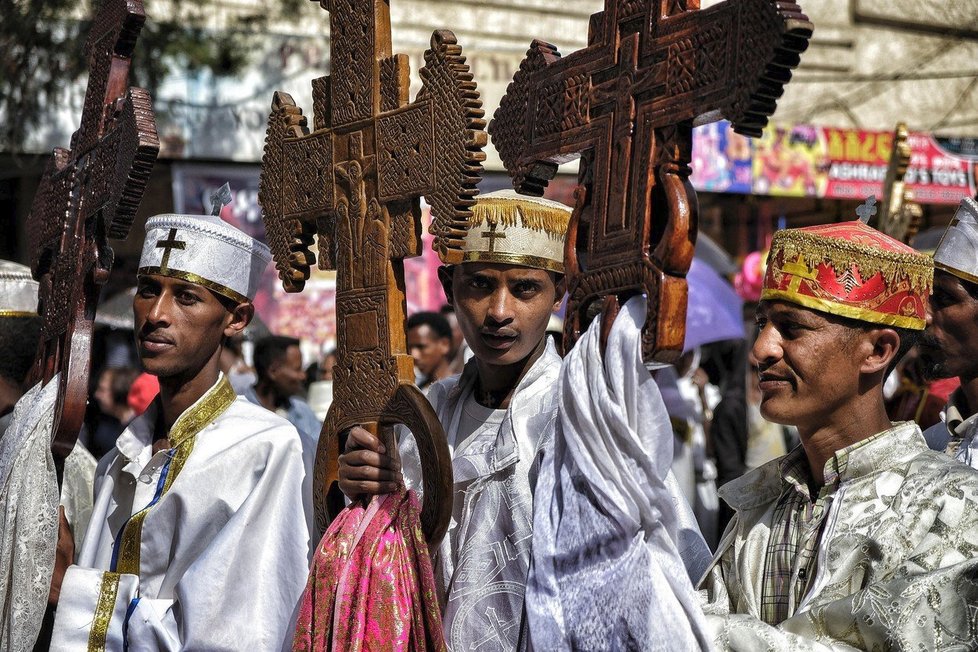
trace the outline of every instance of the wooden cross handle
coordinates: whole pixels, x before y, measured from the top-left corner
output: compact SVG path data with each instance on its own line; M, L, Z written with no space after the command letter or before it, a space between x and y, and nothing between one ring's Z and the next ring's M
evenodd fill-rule
M337 421L335 413L331 408L321 433L316 462L317 475L314 479L314 498L317 535L321 534L345 506L344 497L338 486L338 460L340 453L340 435L354 425L359 425L381 439L387 451L397 451L394 425L406 425L415 438L421 462L424 493L421 515L422 530L430 548L437 547L447 531L451 518L453 503L453 480L451 455L444 431L433 409L419 389L411 384L403 383L398 386L392 399L377 420L358 424L342 424Z

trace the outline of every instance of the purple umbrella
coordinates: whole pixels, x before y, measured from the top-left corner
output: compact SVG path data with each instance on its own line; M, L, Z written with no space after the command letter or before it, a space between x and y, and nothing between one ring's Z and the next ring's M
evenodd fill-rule
M686 319L686 333L684 350L688 351L703 344L732 339L743 339L745 335L742 313L744 303L735 292L732 286L707 264L694 258L687 276L688 288L688 303Z

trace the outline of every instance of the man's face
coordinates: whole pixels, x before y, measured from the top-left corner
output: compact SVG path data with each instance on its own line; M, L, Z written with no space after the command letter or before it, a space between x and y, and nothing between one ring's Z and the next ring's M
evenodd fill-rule
M825 425L830 417L859 394L860 364L853 352L853 341L858 335L852 329L832 321L819 312L781 301L762 301L757 307L756 318L759 333L752 349L752 360L758 367L761 398L760 411L767 420L777 423L796 426L809 431Z
M934 287L929 306L926 329L920 343L920 355L925 375L932 379L960 376L964 382L978 377L978 300L970 295L962 279L938 269L934 278Z
M134 327L138 352L145 371L161 378L184 376L193 379L217 353L224 337L237 331L231 325L235 317L210 290L196 284L161 275L143 275L138 278L137 291L133 301Z
M425 323L410 329L407 334L407 343L408 351L412 356L419 371L426 376L431 376L448 355L451 347L451 340L447 338L439 338L433 330Z
M548 271L508 264L471 262L453 266L450 282L443 276L446 294L453 304L460 328L473 354L482 362L493 365L504 366L521 362L535 350L544 336L550 315L560 305L554 275Z
M456 314L453 312L447 312L442 314L449 323L452 331L452 337L451 348L449 352L449 357L454 357L462 346L464 340L462 331L461 331Z
M279 396L288 397L301 393L305 379L305 375L302 365L301 351L298 346L289 346L283 356L269 367L268 374L272 384Z

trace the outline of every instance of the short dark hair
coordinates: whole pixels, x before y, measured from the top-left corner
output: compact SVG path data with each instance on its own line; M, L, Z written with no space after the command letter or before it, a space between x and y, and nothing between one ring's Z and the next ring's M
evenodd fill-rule
M29 316L27 317L6 317L0 318L0 376L19 385L24 382L32 366L37 352L40 339L42 322L40 317Z
M451 327L447 319L441 314L434 312L425 311L412 314L407 321L407 330L409 331L414 328L425 325L429 326L437 338L442 339L452 339L453 335Z
M257 377L261 380L266 379L270 367L285 356L289 347L300 347L300 340L292 337L277 335L270 335L259 340L255 346L253 360Z
M850 318L828 315L831 319L844 326L856 330L860 330L864 332L873 329L884 328L888 328L896 332L899 337L900 344L896 354L887 369L885 375L889 375L908 352L919 343L923 334L923 331L866 322Z
M128 403L128 396L132 385L140 374L139 370L129 367L119 367L106 370L111 373L110 389L113 403L118 406L126 406Z

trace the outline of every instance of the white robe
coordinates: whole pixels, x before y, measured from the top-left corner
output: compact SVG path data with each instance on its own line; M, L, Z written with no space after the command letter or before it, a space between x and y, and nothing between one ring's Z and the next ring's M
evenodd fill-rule
M25 394L16 405L10 425L0 440L0 613L3 619L0 635L0 650L17 652L32 650L39 632L47 603L54 560L58 528L58 489L55 469L50 447L54 412L59 382L56 377L43 387L36 385Z
M565 359L560 373L558 418L553 443L544 453L534 499L533 560L526 592L526 610L534 650L692 650L709 648L709 632L693 584L710 564L710 555L690 508L670 470L672 459L673 430L657 387L641 360L641 330L647 304L642 296L628 301L616 319L603 355L600 343L600 320L596 320Z
M504 418L496 432L480 432L458 452L458 426L463 405L478 376L474 361L468 363L462 375L432 384L428 397L444 427L452 454L456 508L450 528L434 559L436 579L443 608L444 631L448 648L454 652L489 652L525 649L527 639L523 614L523 599L531 551L533 501L536 469L542 452L549 444L556 412L556 382L561 360L549 338L545 350L519 382ZM406 485L414 490L420 488L420 464L413 438L402 436L400 448Z
M307 579L308 531L301 490L305 474L299 437L294 427L285 420L241 398L236 398L223 375L216 385L182 415L170 430L171 444L187 432L193 440L190 454L181 460L178 448L152 453L157 403L131 423L99 465L94 509L84 545L66 574L57 611L52 650L84 650L104 636L104 649L159 650L275 650L290 647L295 609ZM116 540L131 517L142 510L145 515L137 543L114 554ZM230 406L213 418L220 400L230 401ZM134 567L139 572L113 572Z

